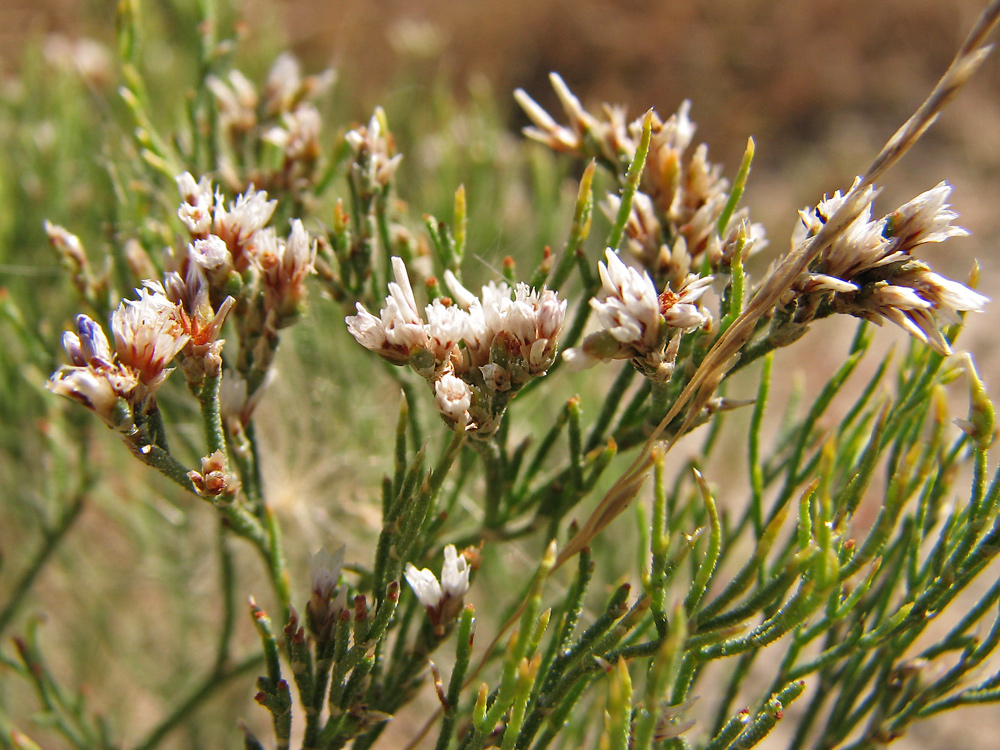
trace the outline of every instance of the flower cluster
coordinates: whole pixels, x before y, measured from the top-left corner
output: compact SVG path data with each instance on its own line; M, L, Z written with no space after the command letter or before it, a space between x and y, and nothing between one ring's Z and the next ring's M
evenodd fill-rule
M190 387L198 393L207 377L220 378L223 369L221 329L230 312L234 310L241 347L236 369L227 376L225 417L233 429L246 424L267 377L277 342L278 330L296 320L306 295L305 278L314 271L316 248L300 221L293 221L288 238L279 237L268 225L277 202L252 188L227 205L206 177L197 181L187 172L176 179L182 200L177 214L190 235L183 249L168 251L162 280L144 280L138 301L124 300L111 318L116 349L113 353L102 328L84 314L77 318L77 332L66 332L63 343L73 364L60 369L49 381L49 388L94 410L109 426L129 431L169 372L167 366L176 356ZM50 238L69 258L85 258L78 240L63 229L48 224ZM78 259L75 267L85 268Z
M385 187L391 182L402 159L402 154L395 153L395 145L387 124L384 111L379 106L374 112L367 125L357 127L347 132L344 137L347 144L353 152L352 177L357 187L367 194L371 194L380 189Z
M707 161L707 146L700 144L685 164L684 157L693 139L696 127L689 117L690 102L685 101L676 113L664 121L652 111L649 150L625 228L628 250L649 272L657 285L681 287L691 272L698 270L706 257L714 271L728 267L737 244L742 246L744 255L765 245L763 226L749 223L745 209L735 212L721 229L718 224L729 199L729 182L721 176L721 167ZM627 168L634 158L642 135L643 118L628 123L623 108L606 105L600 117L588 113L557 74L549 76L570 123L568 127L560 125L521 89L514 96L534 124L525 129L525 135L578 158L597 158L623 179ZM620 198L611 192L601 206L612 219L619 210Z
M407 365L430 382L439 412L452 428L484 439L495 434L509 399L531 379L543 375L554 361L558 338L565 320L566 303L550 290L537 291L520 282L513 290L505 283L491 283L483 287L481 298L474 295L448 270L444 279L455 298L438 298L425 307L426 321L418 309L403 260L393 257L392 264L396 281L390 283L384 306L377 317L357 303L357 315L346 318L348 329L359 343L395 365Z
M53 392L80 403L96 413L109 427L127 432L134 427L136 415L142 414L153 395L171 371L167 366L190 340L183 327L180 308L160 292L145 289L138 290L139 300L123 300L112 316L112 331L116 346L113 352L104 330L88 316L80 314L76 320L76 332L68 331L63 335L63 345L72 364L61 367L48 381L47 386Z
M328 70L318 75L303 77L297 59L286 52L276 59L261 91L238 70L231 70L225 78L208 76L206 83L214 98L219 114L219 126L223 136L224 153L220 155L219 168L227 183L233 186L254 182L276 189L302 190L313 182L320 153L320 135L322 120L319 112L310 101L325 92L335 81L334 71ZM250 168L246 174L239 174L236 165L243 155L262 151L259 144L276 148L280 155L280 165L265 163Z
M211 311L221 311L230 292L236 294L240 338L244 348L252 350L253 368L264 374L272 360L278 330L289 325L299 317L306 294L305 280L315 269L316 245L299 220L292 221L289 236L280 238L274 228L267 226L278 202L268 199L268 193L250 188L227 205L206 177L196 182L192 175L186 173L176 178L182 201L177 214L189 232L191 241L183 251L168 258L164 286L169 296L182 304L196 331L211 329Z
M881 325L884 320L892 322L941 353L948 353L951 349L941 330L943 326L960 322L959 312L982 310L989 299L964 285L936 274L924 263L911 255L914 250L925 243L935 243L967 234L966 230L951 224L957 216L946 203L951 187L942 182L881 219L871 219L872 188L868 188L866 209L810 266L809 270L798 279L789 298L783 301L779 319L788 319L788 326L802 328L815 318L831 313L849 314ZM814 237L845 199L839 191L818 204L817 208L803 210L792 240L797 244Z
M626 266L612 248L606 250L607 263L598 263L602 286L597 296L589 300L602 329L587 336L580 346L564 351L563 356L568 365L582 369L602 360L629 359L638 371L655 381L664 382L672 375L682 332L711 326L711 314L698 303L712 281L712 277L687 277L676 293L668 287L658 294L649 274Z
M404 574L406 579L420 603L425 609L437 636L441 638L446 632L448 625L454 621L463 606L463 598L471 586L469 581L471 569L466 558L458 553L454 545L448 544L444 550L444 560L440 582L430 569L418 569L411 563L406 564Z

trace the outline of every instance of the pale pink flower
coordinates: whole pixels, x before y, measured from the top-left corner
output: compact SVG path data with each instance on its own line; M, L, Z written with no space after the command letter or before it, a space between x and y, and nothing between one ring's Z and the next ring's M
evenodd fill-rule
M273 229L260 230L257 234L254 261L260 270L265 294L265 304L268 309L277 311L280 319L292 318L297 311L297 307L306 294L305 279L315 271L316 245L310 238L301 221L297 219L292 221L292 228L287 239L277 237Z
M249 189L241 195L226 209L221 195L216 195L216 203L213 214L213 232L221 238L229 248L237 271L242 272L250 265L251 259L246 251L247 247L254 233L266 226L274 212L277 204L276 200L269 200L266 191L256 191L251 184Z
M148 394L156 389L169 372L165 368L183 348L190 337L184 332L180 318L178 305L172 302L159 290L139 289L139 300L123 300L112 316L112 329L115 339L118 362L136 372Z
M416 351L427 348L428 341L422 318L416 304L405 265L400 258L393 257L391 261L396 281L388 284L389 293L378 318L368 312L361 303L355 303L359 314L345 319L349 330L358 342L367 348L378 353L388 360L397 364L405 364Z

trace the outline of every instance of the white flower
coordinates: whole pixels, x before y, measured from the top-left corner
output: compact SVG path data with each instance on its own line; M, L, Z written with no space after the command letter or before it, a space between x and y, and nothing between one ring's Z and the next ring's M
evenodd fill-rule
M871 202L875 189L869 186L862 198L867 201L865 209L819 256L806 274L797 281L793 289L805 298L799 303L800 309L814 314L818 307L817 298L809 299L808 294L827 295L829 310L861 317L880 325L883 320L889 320L944 355L951 350L940 329L945 325L959 323L961 312L982 311L988 299L967 287L932 272L927 265L912 257L911 251L920 245L967 234L965 230L951 224L957 215L948 209L949 186L942 182L880 220L871 220ZM826 198L814 209L800 210L800 225L792 237L799 244L819 232L828 219L843 203L846 197L837 192L830 198Z
M266 307L270 310L276 310L282 319L294 317L297 306L305 295L305 278L315 272L316 244L312 242L301 221L297 219L292 221L292 229L287 239L277 238L273 229L260 230L256 235L253 260L260 270L264 287Z
M295 56L290 53L286 52L279 55L275 60L269 72L264 88L264 92L267 103L266 110L272 114L289 110L293 101L299 94L302 84L300 65Z
M407 563L404 573L406 579L420 602L427 610L435 625L440 623L434 617L439 617L449 600L460 602L469 588L470 568L465 558L458 553L454 545L447 545L444 550L444 562L440 582L430 569L418 569L411 563Z
M520 283L515 287L514 300L506 309L502 329L515 339L522 360L526 363L530 374L536 376L544 373L552 363L555 353L556 340L564 324L567 302L559 299L554 291L546 289L537 292L524 283Z
M189 247L189 258L194 264L206 271L222 273L226 273L233 268L233 259L228 247L222 239L215 235L209 235L206 239L196 239Z
M213 194L211 181L204 175L197 183L188 171L175 178L182 198L182 202L178 210L178 216L188 229L191 235L195 237L203 237L210 232L212 225Z
M450 544L444 548L444 556L445 560L442 571L441 587L445 596L453 598L462 598L469 589L470 568L465 558L458 554L454 545Z
M343 566L346 548L342 545L331 554L324 546L310 558L311 595L306 607L306 620L311 631L319 640L330 640L334 626L341 612L347 608L347 586L338 586Z
M265 111L271 115L290 111L301 101L313 98L325 92L334 82L336 78L335 70L329 69L317 75L302 77L299 63L291 53L283 53L276 58L269 73L264 87Z
M399 257L393 257L391 261L396 281L388 283L389 293L385 300L385 305L377 318L366 310L361 303L356 303L358 315L345 318L349 331L359 343L396 364L407 364L414 353L429 346L424 322L417 307L404 262Z
M573 369L582 369L601 361L629 358L642 373L657 380L665 380L671 376L680 333L705 326L712 318L697 302L713 282L713 277L688 276L677 293L668 288L658 295L650 275L627 267L612 249L606 251L607 264L598 264L602 287L597 296L589 301L603 329L586 337L581 346L563 352L564 362ZM670 328L677 330L670 336Z
M354 152L356 165L364 165L366 169L365 176L372 185L385 186L391 181L402 159L402 154L392 154L393 148L384 131L385 114L381 108L377 106L367 126L361 126L346 133L344 138Z
M81 242L78 237L61 226L53 224L46 220L43 225L51 244L59 253L71 260L74 266L82 268L89 264Z
M287 160L298 160L315 158L319 151L319 138L322 122L318 109L309 104L300 104L294 111L283 114L282 119L283 127L276 127L269 130L263 136L264 140L275 145L282 150Z
M385 327L379 317L372 315L359 301L356 305L358 314L354 316L349 316L345 318L349 333L363 346L388 358L388 354L385 350L388 342L385 333Z
M258 96L254 86L239 70L231 70L227 82L214 75L208 76L206 84L215 98L219 111L220 124L224 130L243 132L251 130L257 123L256 109L258 102Z
M468 412L472 399L472 391L469 385L463 380L450 373L445 373L434 381L433 385L436 405L442 415L459 429L463 428L469 423L470 417Z
M599 272L602 284L599 296L591 299L590 304L603 328L621 343L638 345L647 348L655 346L659 338L660 317L658 296L652 280L647 273L639 273L636 269L627 267L612 249L606 249L607 265L599 262Z
M982 312L989 299L961 284L938 275L920 264L918 268L893 279L893 284L876 284L873 292L849 311L878 323L878 315L886 318L942 354L950 354L950 347L940 329L944 326L961 322L960 312Z
M523 130L526 136L545 144L554 150L568 152L582 157L585 143L584 135L597 129L601 124L582 107L581 103L572 93L562 78L557 73L550 73L550 82L570 122L570 127L561 126L525 92L521 89L515 90L514 97L534 125Z
M425 328L430 348L437 361L443 362L448 360L456 350L459 343L467 337L471 323L470 315L456 305L445 305L438 299L424 309L428 321Z
M951 210L946 202L952 187L943 181L935 187L919 195L886 217L885 235L894 241L896 249L908 252L920 244L938 242L954 237L967 236L968 232L963 228L950 224L959 216Z
M214 233L224 240L233 256L237 270L242 271L250 264L250 259L244 256L243 249L252 235L266 225L272 216L277 204L276 200L269 200L266 191L256 191L252 185L245 193L238 196L236 200L226 209L221 195L217 195L214 213Z
M324 547L317 551L310 559L310 571L311 589L313 596L325 602L329 600L338 584L345 557L346 547L342 545L331 553Z
M126 398L135 390L138 380L127 371L117 368L63 367L51 376L46 384L47 388L58 395L77 401L94 412L112 429L126 429L132 426L131 416L117 410L119 398Z
M691 274L685 281L679 292L675 293L668 289L661 293L658 298L660 311L668 326L686 331L693 330L702 326L711 320L710 314L696 303L710 287L714 279L710 276L699 278Z

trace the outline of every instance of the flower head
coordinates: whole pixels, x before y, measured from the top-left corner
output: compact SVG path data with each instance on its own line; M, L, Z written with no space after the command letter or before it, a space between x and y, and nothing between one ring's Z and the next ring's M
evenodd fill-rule
M406 580L425 609L437 635L442 637L462 607L462 600L470 585L469 578L471 570L464 556L459 554L454 545L447 545L444 550L444 562L440 580L428 569L418 569L411 563L407 563L404 573Z
M257 106L259 98L255 87L239 70L231 70L226 80L213 75L206 78L206 84L213 95L218 107L220 124L223 130L233 133L244 133L253 129L257 123Z
M297 316L300 305L306 294L305 279L315 271L316 245L312 242L301 221L296 219L292 223L292 229L287 239L277 237L273 229L258 232L254 261L261 272L265 298L265 307L276 312L278 319L278 328L288 324Z
M169 372L165 368L183 348L190 337L184 332L181 322L179 307L165 296L163 288L139 288L139 300L123 300L112 316L112 329L115 338L117 361L122 365L134 371L148 393L155 390Z
M446 372L433 382L434 393L436 405L441 415L458 430L462 430L470 421L469 409L471 405L473 395L471 387L463 380L450 373Z
M111 428L125 430L131 428L133 423L131 410L139 384L138 375L132 370L119 364L112 352L107 338L102 328L86 315L78 315L76 321L76 332L66 332L63 337L63 343L72 365L62 367L50 377L46 385L52 392L78 402L95 413Z
M677 334L702 327L711 321L711 315L697 303L713 281L711 277L688 276L677 293L668 288L658 294L649 274L626 266L612 249L606 251L607 264L598 263L602 286L597 296L589 300L602 330L585 337L582 346L565 351L562 356L572 368L585 368L601 360L630 359L635 367L649 377L660 380L670 377L673 371L673 362L679 340Z
M921 245L967 234L965 230L950 223L958 217L945 203L951 189L945 182L940 184L881 219L873 221L871 209L874 188L868 187L862 198L868 203L858 217L825 248L793 287L795 295L788 305L795 307L795 324L802 327L819 314L844 313L869 320L879 325L887 319L944 355L951 350L941 330L945 325L959 323L961 312L982 310L989 299L961 284L936 274L924 263L911 255L911 251ZM793 236L793 241L800 243L817 234L847 197L838 192L830 198L824 198L816 208L800 211L800 224Z
M263 139L281 149L288 161L310 160L317 158L320 150L319 139L322 123L319 111L311 104L301 104L294 111L282 114L282 127L271 128L264 134Z
M251 258L247 250L252 236L269 222L277 204L277 200L269 200L266 191L257 191L252 186L226 208L221 195L217 195L213 216L213 233L223 240L231 253L236 270L242 273L251 264Z
M359 314L345 318L348 329L358 342L394 364L408 364L413 353L426 348L427 338L423 320L417 307L405 265L400 258L393 257L392 265L396 281L388 284L389 293L378 318L368 312L360 302L355 304Z
M567 304L551 289L534 290L522 282L513 289L505 283L489 282L478 297L462 285L451 271L445 271L445 281L454 299L437 299L425 307L426 323L417 306L404 262L398 258L391 258L396 281L389 284L389 293L377 317L357 302L357 314L346 318L347 328L359 343L395 365L408 365L431 383L439 412L453 429L463 430L482 438L491 436L498 428L509 398L532 378L542 376L554 361L558 338L563 326Z
M341 612L347 610L347 587L338 585L343 566L346 548L342 545L332 553L324 547L315 553L310 560L310 570L311 590L310 599L306 606L306 618L309 629L321 641L329 640L334 626Z
M188 229L193 238L204 238L211 230L213 217L212 213L213 203L213 197L211 181L204 175L197 183L188 171L175 178L182 198L182 202L178 210L178 216Z

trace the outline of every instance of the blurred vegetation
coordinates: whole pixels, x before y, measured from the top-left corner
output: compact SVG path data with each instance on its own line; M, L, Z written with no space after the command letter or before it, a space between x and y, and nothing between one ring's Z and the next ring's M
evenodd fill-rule
M207 72L236 68L260 82L284 46L273 8L240 13L222 3L213 30L198 29L207 2L142 3L141 37L118 36L121 49L81 47L69 37L32 40L0 93L0 439L0 605L6 605L0 633L34 636L67 696L37 696L5 641L0 666L0 746L17 747L13 729L25 730L43 747L58 747L69 732L80 733L78 746L132 746L145 739L199 676L215 645L220 614L215 587L220 576L212 514L200 502L125 456L118 437L83 411L45 391L45 379L61 364L60 337L81 309L102 323L136 283L130 240L154 257L176 237L176 186L152 158L118 89L142 83L151 134L173 134L162 152L190 154L207 105L201 82ZM570 230L581 168L513 135L506 85L471 75L455 90L456 70L420 54L411 37L408 64L389 79L387 98L358 84L363 56L350 54L331 95L318 101L331 160L347 129L368 121L374 103L381 102L403 161L397 174L395 215L421 255L431 249L422 215L453 220L456 186L464 184L468 198L467 287L501 276L504 256L526 277L547 245L559 250ZM318 546L345 542L348 560L363 559L380 533L377 476L386 473L398 405L398 383L345 333L342 305L314 293L305 319L286 334L276 362L281 379L261 404L259 426L265 486L287 536L294 595L307 597L307 559ZM171 747L233 747L237 719L266 736L268 723L250 688L255 662L163 741ZM832 460L821 442L828 433L791 408L773 453L761 463L766 488L788 501L801 473ZM934 437L902 489L933 494L933 457L945 453L956 465L972 451L961 440L948 448L928 395L920 411L891 423L899 442L885 445L895 463L929 433ZM99 273L108 256L108 283L85 310L44 231L46 219L77 233ZM821 522L849 486L853 460L875 410L833 431L847 445L820 491L823 503L797 511ZM251 652L257 638L242 612L243 601L251 592L272 613L278 610L253 551L236 547L234 555L241 603L233 651ZM174 413L175 439L193 466L201 430L177 374L160 398ZM673 538L709 523L709 509L687 476L659 501L684 508L669 521ZM486 547L484 569L517 570L526 580L543 554L535 539L512 551ZM343 174L330 166L335 183L308 205L313 232L333 226L336 200L348 192ZM537 390L517 402L517 413L534 428L553 424L565 405ZM878 617L845 621L841 633L882 628L903 610L887 584L874 599ZM637 539L596 539L594 558L645 557L643 515ZM599 412L611 375L570 376L591 416ZM906 402L908 380L941 365L933 354L913 348L896 379ZM600 614L622 568L599 565L587 610ZM917 598L924 570L891 550L886 557ZM696 113L706 107L710 132L737 95L731 90L706 103L693 91ZM822 128L820 106L831 98L798 99L800 130ZM930 534L938 507L926 500L901 534ZM740 507L725 512L727 550L748 525ZM508 604L481 597L479 617L500 623ZM708 697L719 719L703 731L719 730L734 695ZM571 729L563 747L597 743L582 723ZM492 572L476 585L506 592L512 574ZM777 390L782 393L794 364L778 356ZM956 514L950 522L976 539L973 515ZM929 380L920 383L941 411L945 392ZM740 129L729 151L727 161L736 165L746 131ZM608 710L621 723L629 706L619 694ZM136 65L136 77L123 80L117 52ZM614 189L614 177L597 173L595 194ZM732 387L753 398L758 384L740 377ZM597 211L593 237L606 236L609 222ZM407 728L390 726L388 743L413 736ZM864 333L857 338L851 368L870 344ZM207 36L234 37L206 55ZM614 101L617 82L592 89ZM725 454L701 466L732 468ZM594 693L592 714L603 710L605 693ZM566 578L566 609L571 609L574 579ZM787 539L781 562L795 554L795 539ZM797 435L802 449L793 461L787 451ZM647 55L641 67L670 67ZM965 544L957 530L947 549ZM942 381L952 381L959 372L945 368ZM693 553L688 578L699 577ZM23 579L40 561L38 579ZM454 34L471 22L460 14ZM457 519L476 516L457 505ZM566 289L583 290L576 276Z

